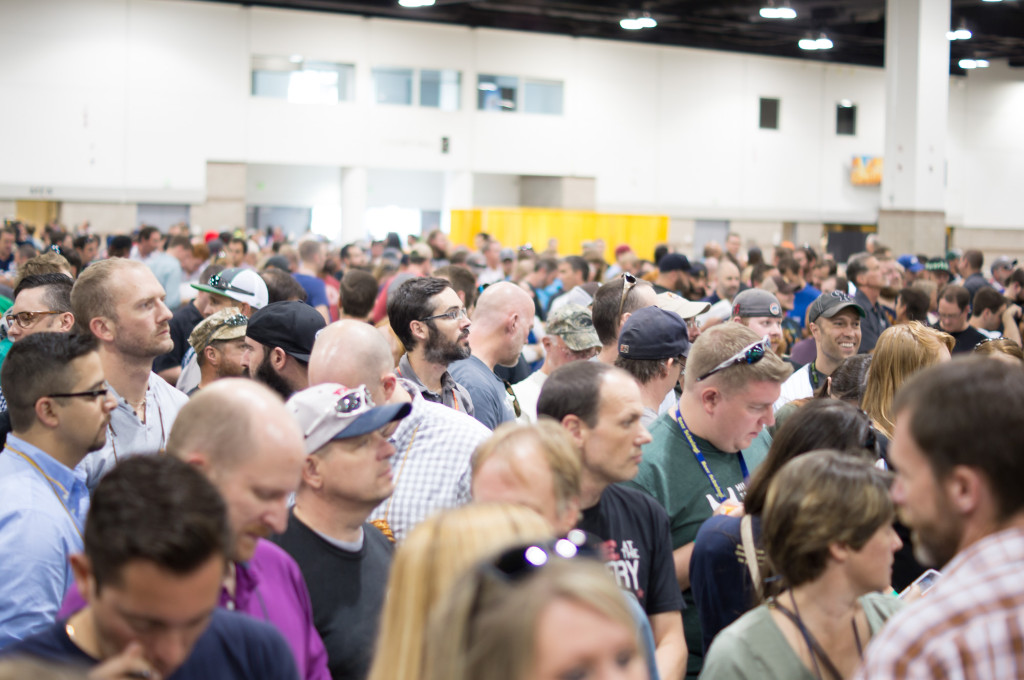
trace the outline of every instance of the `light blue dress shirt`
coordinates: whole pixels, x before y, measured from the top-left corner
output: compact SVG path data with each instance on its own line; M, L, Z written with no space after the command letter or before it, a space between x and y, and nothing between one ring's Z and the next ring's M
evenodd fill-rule
M73 579L68 556L83 550L82 534L90 500L84 473L74 471L27 442L9 433L6 442L7 446L0 454L0 649L44 629L54 621L62 600ZM24 454L34 465L14 451Z

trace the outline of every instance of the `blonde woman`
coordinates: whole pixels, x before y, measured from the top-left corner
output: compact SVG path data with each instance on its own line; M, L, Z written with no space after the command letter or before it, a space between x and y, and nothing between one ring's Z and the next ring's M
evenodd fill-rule
M482 558L515 544L551 539L551 527L539 514L525 507L501 503L484 503L468 505L436 514L416 526L397 549L390 573L386 600L369 680L418 680L423 677L424 649L427 621L434 606L468 570Z
M950 335L916 321L887 328L880 336L874 350L862 403L862 407L868 414L875 428L887 438L891 439L895 425L893 420L892 405L895 393L909 377L927 367L950 359L955 340Z
M565 678L601 678L605 680L639 680L648 677L632 616L622 593L601 563L582 557L563 559L558 546L522 545L470 571L441 603L428 631L425 680L561 680Z

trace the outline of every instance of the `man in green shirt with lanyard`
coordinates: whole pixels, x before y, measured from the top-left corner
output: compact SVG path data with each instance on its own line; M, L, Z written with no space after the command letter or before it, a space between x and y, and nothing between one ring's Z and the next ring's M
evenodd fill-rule
M808 327L815 340L816 350L815 360L796 371L782 386L780 396L774 407L776 412L789 402L811 397L844 360L858 353L862 340L861 321L865 316L865 310L848 295L840 290L822 294L810 305L807 316Z
M731 322L710 328L699 336L691 348L685 371L684 390L677 407L661 415L649 429L653 440L643 448L643 462L632 484L656 498L669 513L676 575L688 607L684 613L684 628L690 653L686 677L698 676L703 659L700 625L690 588L689 565L695 536L702 523L715 513L736 512L746 493L746 478L763 460L771 443L764 428L774 422L772 406L779 395L780 385L790 374L792 368L771 351L770 342L739 323Z

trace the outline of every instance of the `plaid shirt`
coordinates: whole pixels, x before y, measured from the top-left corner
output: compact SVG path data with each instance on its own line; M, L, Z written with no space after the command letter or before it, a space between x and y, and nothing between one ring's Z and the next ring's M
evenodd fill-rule
M990 535L965 549L948 564L941 579L925 598L906 608L888 622L868 648L865 663L857 675L859 680L947 678L965 679L970 678L999 680L1024 677L1024 557L1024 528L1012 528Z
M396 486L392 497L380 504L370 516L369 520L386 519L398 542L418 523L436 511L465 504L470 500L471 456L479 444L491 435L491 431L472 417L443 405L424 400L414 383L400 378L398 387L404 389L412 396L412 411L400 423L391 440L396 450L392 462Z

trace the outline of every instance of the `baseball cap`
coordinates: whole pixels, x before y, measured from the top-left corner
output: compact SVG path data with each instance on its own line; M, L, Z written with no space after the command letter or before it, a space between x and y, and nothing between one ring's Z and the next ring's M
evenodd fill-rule
M367 434L408 415L411 410L411 403L389 404L376 407L365 385L352 389L336 383L322 383L297 392L288 399L285 405L295 418L304 434L306 454L311 454L333 440L353 438Z
M501 261L516 261L516 254L514 250L510 248L503 248L500 252Z
M432 259L433 252L429 245L425 243L416 243L410 248L408 256L411 263L420 263Z
M631 252L631 247L627 244L621 244L616 247L614 252L616 257L617 258L627 252Z
M240 268L230 268L210 277L207 283L192 283L192 287L201 291L225 296L239 302L248 303L254 309L259 309L267 305L269 298L269 294L266 284L256 271Z
M847 294L839 290L828 293L822 293L810 306L808 316L808 322L814 322L818 317L831 318L844 309L849 308L854 308L862 318L866 316L865 310Z
M579 351L602 346L594 327L590 310L580 305L572 303L567 303L560 307L548 317L546 324L546 334L551 335L556 335L562 338L571 351Z
M736 295L733 301L732 315L744 318L749 317L766 317L781 318L783 314L782 308L774 294L762 289L753 288L742 291Z
M709 302L691 301L681 296L671 292L664 292L657 295L655 305L659 308L675 313L682 319L690 319L709 310L711 306Z
M999 256L992 261L991 268L993 270L1000 268L1014 269L1018 261L1007 256Z
M270 304L255 312L249 320L246 332L246 336L269 347L279 347L287 353L302 362L308 362L317 333L326 326L326 322L317 310L304 302L294 301L283 301Z
M202 320L193 330L187 340L197 354L201 352L214 341L232 340L245 336L248 321L239 308L233 307L223 309Z
M618 341L619 356L629 359L646 360L660 360L682 356L688 356L690 347L686 323L677 313L654 306L639 309L631 315L623 325Z
M948 261L940 257L929 259L924 268L929 271L940 271L950 273Z
M668 253L658 261L657 266L660 272L681 271L689 273L692 269L690 262L686 256L678 253Z
M487 269L487 264L483 255L479 253L471 253L466 260L466 264L471 267L481 269Z
M903 266L906 271L913 273L917 273L923 270L924 267L916 256L911 254L906 254L900 256L897 260L900 265Z

